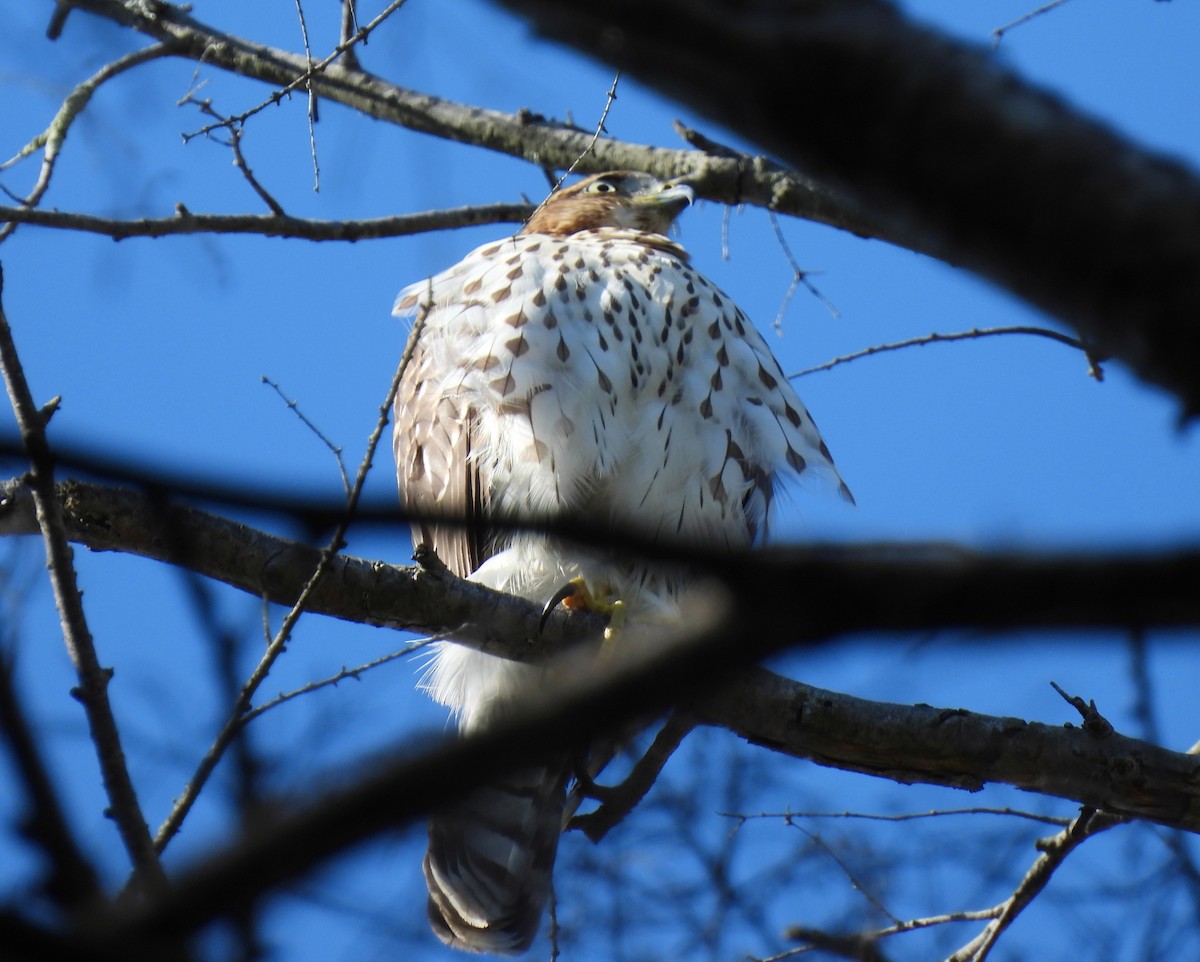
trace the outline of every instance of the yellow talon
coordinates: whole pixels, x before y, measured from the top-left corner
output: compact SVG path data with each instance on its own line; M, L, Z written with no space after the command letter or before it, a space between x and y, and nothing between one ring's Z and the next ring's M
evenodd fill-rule
M613 644L624 628L627 612L625 602L617 600L607 606L609 610L609 622L603 632L603 642L600 653L603 657L611 654Z
M626 615L626 607L624 601L618 600L610 602L602 600L594 594L582 576L577 576L561 587L549 600L543 610L541 621L542 628L551 613L560 603L571 611L586 611L597 614L604 614L608 616L609 622L604 631L604 650L608 650L608 646L619 634L625 623Z

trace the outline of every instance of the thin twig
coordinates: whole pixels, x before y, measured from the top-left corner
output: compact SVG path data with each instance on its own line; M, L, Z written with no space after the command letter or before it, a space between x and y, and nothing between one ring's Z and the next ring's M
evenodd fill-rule
M757 820L778 819L790 824L794 819L852 819L899 822L956 815L978 815L983 814L1015 817L1061 827L1070 824L1071 819L1050 816L1009 808L965 807L966 808L931 810L927 812L894 814L890 815L849 811L841 812L787 812L750 814L726 812L718 812L722 816L735 819L740 823Z
M386 8L365 26L361 27L353 36L339 44L328 56L308 67L297 77L273 93L270 97L244 112L218 123L211 124L184 135L185 140L209 133L220 128L243 124L246 120L271 106L279 104L285 97L309 82L333 63L344 53L356 44L366 42L368 36L379 26L408 1L406 0L393 0Z
M342 66L349 70L362 70L354 46L348 42L358 31L358 26L356 6L356 0L342 0L342 14L339 37L339 45L346 47L340 57Z
M1084 807L1077 818L1070 825L1057 835L1039 842L1040 854L1010 897L994 908L995 916L979 935L946 958L945 962L984 962L996 944L999 937L1033 901L1045 887L1056 870L1077 847L1089 837L1111 826L1114 822L1104 819L1094 821L1096 813L1094 809Z
M550 192L528 217L532 218L561 187L565 181L587 157L594 149L601 135L606 132L605 122L617 96L617 88L622 74L618 70L606 95L606 102L596 126L591 139L574 160L567 167L561 176L555 178L551 169L543 168L550 185Z
M0 172L39 150L43 151L42 162L38 177L29 194L18 202L24 207L36 207L49 187L58 157L72 124L85 108L96 91L103 83L135 67L173 52L174 46L164 41L130 53L112 62L78 85L68 95L45 131L36 136L10 159L0 164ZM0 244L13 233L17 225L16 218L3 218L7 221L0 229Z
M792 825L809 838L813 844L825 852L828 857L834 861L855 890L861 894L865 901L895 925L902 925L901 920L889 910L885 906L880 899L873 894L863 880L858 878L847 862L818 834L809 831L797 825Z
M287 398L278 384L263 374L261 381L272 388L276 393L301 421L331 452L335 457L342 480L345 493L348 498L351 490L350 482L342 454L342 447L334 444L300 409L297 400Z
M995 918L1001 911L1001 907L994 907L982 910L969 910L900 921L894 924L860 935L864 940L877 941L890 936L953 923L985 921ZM795 925L784 932L786 938L797 940L812 940L817 933L812 929ZM805 953L810 946L803 946L764 958L755 962L776 962Z
M1001 42L1005 33L1057 8L1065 4L1069 0L1050 0L1050 1L1024 14L1004 25L993 30L992 34L993 48L997 48Z
M559 181L560 187L563 180L575 171L580 163L593 151L601 135L607 132L605 124L610 111L617 98L617 90L622 73L618 70L614 76L612 83L606 95L606 101L600 117L596 125L592 138L576 159L568 167Z
M283 218L287 216L282 206L262 185L255 176L246 161L240 145L245 128L238 126L229 126L230 141L218 141L231 148L235 165L252 189L276 216ZM213 108L211 99L197 99L194 95L194 86L178 101L178 105L195 104L204 115L219 119L223 119L221 114Z
M315 124L317 120L317 98L312 84L313 60L307 27L302 5L302 0L295 0L307 66L308 78L305 82L308 100L307 119L310 144L310 153L313 165L314 179L314 192L319 192L320 176L315 135Z
M1018 334L1044 337L1077 349L1089 357L1090 373L1096 380L1102 380L1102 372L1088 354L1087 348L1080 340L1050 329L1030 326L1015 325L992 328L976 328L971 330L946 334L936 333L886 344L872 346L789 375L789 379L799 378L818 372L825 371L846 363L877 354L913 347L993 336Z
M441 638L425 638L401 649L352 668L343 667L334 675L304 685L298 688L278 695L274 698L248 711L243 718L243 723L247 724L266 712L294 699L328 687L335 687L341 682L348 679L360 680L364 673L397 660L408 657L425 648Z
M0 366L30 466L29 482L37 510L37 517L45 546L47 566L59 615L63 637L80 681L73 694L83 704L111 812L133 867L134 879L151 891L162 888L166 878L152 846L147 827L125 759L118 728L107 693L112 670L101 667L87 623L54 478L54 459L46 437L44 420L33 398L17 353L8 322L0 302ZM0 271L0 295L3 287L3 275Z
M227 748L244 726L253 697L286 647L294 629L310 598L334 559L344 545L344 536L354 517L366 476L372 465L374 454L391 414L391 409L402 377L410 361L425 320L424 311L414 325L413 331L390 386L349 494L344 514L315 568L292 607L285 616L267 649L239 694L229 718L198 766L196 771L154 838L155 849L161 852L175 835Z

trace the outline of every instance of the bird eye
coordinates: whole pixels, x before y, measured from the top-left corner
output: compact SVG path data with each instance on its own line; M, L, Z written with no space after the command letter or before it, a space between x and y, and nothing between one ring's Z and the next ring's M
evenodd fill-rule
M610 183L604 180L593 183L589 189L590 192L599 193L606 193L614 191L616 188Z

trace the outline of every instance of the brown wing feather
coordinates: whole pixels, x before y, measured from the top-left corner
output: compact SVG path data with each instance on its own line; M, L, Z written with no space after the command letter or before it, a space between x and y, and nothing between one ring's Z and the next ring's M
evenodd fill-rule
M485 516L487 498L471 456L472 437L477 421L476 413L459 398L438 394L426 376L426 355L418 347L398 391L395 408L397 430L393 433L400 503L414 511L462 517L467 527L419 521L413 525L413 541L431 546L449 569L463 578L469 575L491 554L489 533L476 524Z

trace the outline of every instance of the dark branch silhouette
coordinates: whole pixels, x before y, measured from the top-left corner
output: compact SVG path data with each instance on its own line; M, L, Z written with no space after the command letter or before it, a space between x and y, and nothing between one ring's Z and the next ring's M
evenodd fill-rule
M533 21L541 32L601 59L736 130L785 162L847 192L884 228L876 237L900 233L917 238L914 247L990 278L1071 324L1098 353L1119 357L1145 379L1167 388L1181 400L1186 415L1200 414L1200 343L1192 320L1200 315L1200 179L1185 165L1136 146L1004 68L989 51L956 42L913 22L882 0L849 0L839 3L762 0L734 5L711 0L622 0L583 7L558 0L499 0Z

